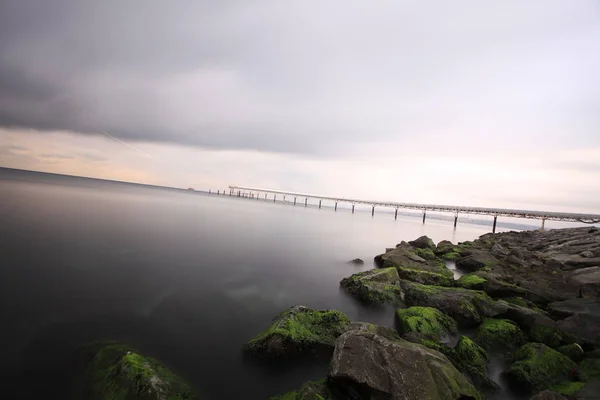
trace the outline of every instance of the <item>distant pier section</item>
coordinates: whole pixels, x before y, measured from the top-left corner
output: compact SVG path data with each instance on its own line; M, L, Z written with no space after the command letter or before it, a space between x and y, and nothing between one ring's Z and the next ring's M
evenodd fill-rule
M351 205L352 214L356 204L371 206L371 215L374 215L376 206L395 209L394 218L397 219L398 209L420 210L423 214L423 223L425 223L427 211L454 213L454 224L456 228L459 213L468 214L493 216L493 232L495 232L497 219L499 217L524 218L541 220L543 230L546 220L576 222L591 224L600 223L600 214L563 213L546 211L539 211L493 208L442 205L375 201L338 197L325 196L312 194L285 191L232 185L229 189L229 195L253 199L260 199L277 201L277 195L285 202L287 196L293 197L293 204L296 205L298 200L306 207L309 200L319 201L317 206L321 209L323 201L332 201L336 212L339 203L346 203Z

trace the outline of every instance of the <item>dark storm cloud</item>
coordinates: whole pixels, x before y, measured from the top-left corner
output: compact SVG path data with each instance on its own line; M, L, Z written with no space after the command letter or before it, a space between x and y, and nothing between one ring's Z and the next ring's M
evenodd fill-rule
M598 5L591 0L572 5L560 0L523 2L515 1L489 4L468 0L459 8L440 1L379 3L335 0L322 2L260 0L219 2L190 0L158 1L3 0L0 5L0 125L97 134L103 130L124 140L166 142L215 148L240 149L327 155L344 152L354 144L392 140L438 139L450 135L455 140L488 142L486 135L496 135L497 141L511 145L514 139L525 140L524 132L533 134L531 141L540 146L536 132L561 144L565 140L586 143L597 140L593 124L598 106L599 32ZM549 111L555 108L574 110L569 117ZM575 134L562 128L577 126Z

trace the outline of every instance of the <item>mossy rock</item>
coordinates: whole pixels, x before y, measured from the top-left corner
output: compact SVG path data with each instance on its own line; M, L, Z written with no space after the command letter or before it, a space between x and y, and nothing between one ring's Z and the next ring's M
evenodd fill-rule
M477 330L475 341L483 347L489 350L503 350L505 351L517 348L526 343L526 336L516 323L510 320L504 319L497 319L489 318L484 320Z
M493 317L505 311L506 307L499 304L482 291L469 290L461 288L424 285L406 281L402 281L401 284L404 291L404 301L407 306L423 306L436 308L452 318L462 327L474 327L479 325L485 317Z
M333 351L335 339L343 333L350 326L350 321L345 314L334 310L315 310L302 306L294 306L279 315L271 326L246 344L245 351L261 356L272 357L297 356L317 356L329 354Z
M580 365L580 371L582 375L585 379L600 379L600 358L585 358Z
M567 335L558 329L552 326L540 325L534 325L529 332L529 340L533 342L543 343L550 347L554 348L559 346L562 344L574 341L574 338L571 338Z
M460 277L456 282L456 286L467 289L478 290L483 290L487 282L486 278L473 274L468 274Z
M301 388L297 390L273 397L269 400L333 400L334 398L327 386L327 381L325 379L315 382L308 382L301 386Z
M513 363L510 367L504 374L508 381L515 390L526 393L533 393L550 388L569 379L569 374L576 369L576 364L566 356L541 343L528 343L517 350L514 355L513 359Z
M462 257L461 253L452 251L452 252L447 253L440 255L440 258L447 261L455 261Z
M565 355L575 362L579 362L584 356L584 351L580 345L576 343L566 345L555 348L557 351Z
M429 307L420 307L416 306L405 309L398 309L396 313L399 321L399 329L401 334L413 332L425 335L438 341L442 341L449 336L457 334L458 329L457 324L452 318L447 316L435 308Z
M420 257L426 260L438 260L438 258L435 254L433 250L429 249L430 248L425 249L419 248L415 248L415 253Z
M454 353L451 359L457 368L468 375L477 387L496 387L496 384L488 378L488 369L487 367L489 360L486 350L480 346L469 338L465 336L461 336L458 341L454 349Z
M571 397L575 395L585 386L585 382L575 381L565 381L557 385L553 386L551 390L562 395Z
M453 278L453 272L448 269L444 261L440 258L436 256L432 249L426 248L414 248L405 242L401 242L397 247L375 257L375 261L378 266L384 268L393 267L397 268L401 278L415 281L420 283L433 284L442 284L441 278L433 274L444 276L448 278L443 284L451 286ZM434 282L432 279L438 279Z
M442 286L449 287L454 286L455 282L453 277L447 274L437 273L423 270L408 268L397 267L398 273L400 278L414 282L429 285Z
M81 398L91 400L104 400L108 399L125 400L143 399L148 400L186 400L199 399L193 388L155 359L141 355L127 345L110 342L92 344L84 351L89 358L86 369L84 387Z
M399 305L402 304L403 291L399 285L400 279L397 269L393 267L388 268L375 269L354 274L349 277L343 279L340 283L341 287L365 304L379 306L387 304Z

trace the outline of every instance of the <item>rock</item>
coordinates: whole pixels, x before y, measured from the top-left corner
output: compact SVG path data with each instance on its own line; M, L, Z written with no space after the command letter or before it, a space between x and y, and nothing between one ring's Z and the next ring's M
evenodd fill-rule
M323 354L330 354L333 350L335 339L349 327L350 321L343 313L333 310L315 310L302 306L294 306L279 315L271 326L246 344L245 349L249 353L265 357L304 356L319 356Z
M590 258L594 257L594 253L592 251L588 250L589 251L585 251L581 253L580 252L580 256L586 258Z
M506 311L506 306L500 304L493 300L484 292L459 288L454 288L423 285L402 280L401 285L404 291L404 298L406 306L423 306L436 308L452 318L462 327L474 327L480 324L485 317L493 317Z
M490 267L497 264L498 260L491 253L484 251L471 251L469 256L459 259L456 263L456 267L461 270L469 272L474 272L482 269L485 267Z
M390 340L371 332L351 331L340 336L336 342L336 347L330 365L329 380L342 394L343 399L436 400L481 399L480 395L461 372L457 370L445 356L438 352L404 340Z
M567 400L565 397L557 393L550 391L546 390L539 393L532 397L530 400Z
M453 285L453 273L448 269L443 261L435 256L435 254L429 249L414 248L404 242L392 251L379 255L375 257L376 264L381 267L393 267L397 268L400 278L426 284L430 284L445 285L449 286Z
M488 377L488 370L487 366L489 359L485 350L466 336L461 336L458 341L454 349L454 357L451 359L457 368L467 374L472 380L477 387L494 387L495 385Z
M301 386L300 389L277 396L271 398L271 400L333 400L334 398L327 386L326 379L320 381L314 382L308 382Z
M504 352L515 349L526 343L526 336L516 323L510 320L504 319L493 319L489 318L484 320L477 330L475 341L484 348L490 350L500 350Z
M445 315L437 309L429 307L411 307L407 309L398 309L396 313L399 323L399 330L401 334L405 334L413 332L417 333L441 342L447 341L448 337L457 333L458 329L456 322L451 318Z
M126 345L113 342L96 343L86 347L80 353L85 359L85 376L83 384L83 392L78 398L93 400L118 399L126 400L143 399L150 400L181 399L198 399L197 394L188 384L155 359L141 355L133 349Z
M600 298L578 298L549 304L549 309L552 314L559 316L567 316L564 320L558 321L556 325L558 329L573 336L576 342L583 344L587 343L594 346L600 346Z
M359 265L364 265L364 261L363 260L359 258L356 258L348 262L348 264Z
M539 310L530 309L530 308L508 303L503 301L498 302L507 306L507 310L500 317L507 318L517 323L522 330L529 335L529 341L543 343L551 347L556 347L574 340L559 329L556 322Z
M450 241L446 240L442 240L437 244L436 248L435 253L441 255L449 253L454 252L454 244Z
M399 285L400 279L396 268L390 267L391 268L375 269L354 274L347 278L344 278L340 283L341 287L364 303L371 305L378 305L391 304L398 305L402 303L403 295L402 289Z
M579 362L584 356L584 351L580 345L576 343L565 345L556 348L556 351L560 352L560 353L565 355L575 362Z
M460 277L456 282L456 286L467 289L476 290L482 290L486 287L487 279L478 275L474 274L468 274Z
M567 357L543 344L539 343L528 343L517 350L513 358L514 362L504 374L507 380L516 391L527 393L532 393L547 389L563 381L568 379L571 371L576 368L576 364Z
M567 278L567 282L576 287L579 293L579 297L588 298L600 297L600 267L589 267L573 271Z
M422 236L417 239L413 241L409 241L408 244L416 248L434 250L436 249L436 246L432 239L426 236Z

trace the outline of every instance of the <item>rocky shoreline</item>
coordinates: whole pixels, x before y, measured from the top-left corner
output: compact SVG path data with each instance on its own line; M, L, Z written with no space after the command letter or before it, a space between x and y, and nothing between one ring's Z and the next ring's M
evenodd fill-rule
M600 388L600 231L594 227L539 231L511 232L484 235L474 241L455 244L445 240L437 244L425 236L410 242L402 242L374 258L377 268L351 275L340 282L341 288L369 307L394 307L396 316L396 329L350 320L343 313L333 310L314 310L300 305L283 311L266 330L248 342L244 349L247 356L272 362L302 358L325 358L330 360L329 374L320 381L307 383L297 390L272 398L282 400L401 399L430 400L484 399L498 391L498 382L491 379L489 368L492 359L501 360L503 367L501 378L513 392L530 399L597 399ZM197 399L190 387L153 359L146 358L119 344L96 345L84 353L85 388L93 387L97 397L88 395L81 398ZM446 262L454 262L463 275L456 280Z

